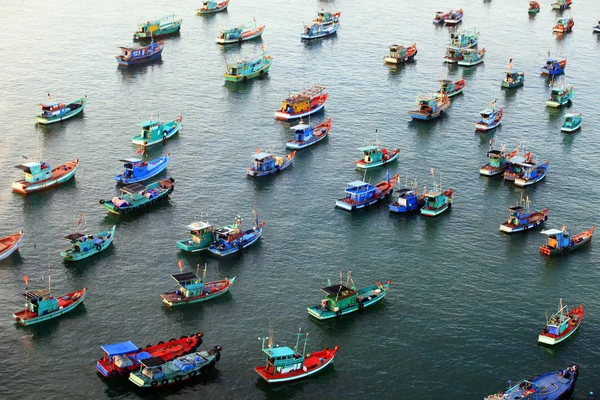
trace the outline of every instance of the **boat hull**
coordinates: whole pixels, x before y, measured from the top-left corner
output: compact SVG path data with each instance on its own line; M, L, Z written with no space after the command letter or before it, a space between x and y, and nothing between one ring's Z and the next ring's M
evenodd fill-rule
M325 368L334 361L336 353L339 347L338 345L332 350L326 349L319 351L313 352L305 358L303 369L300 369L286 373L282 373L275 375L268 372L265 366L255 367L254 369L260 376L264 380L269 383L282 383L296 380L304 378L314 374Z
M591 242L592 238L591 235L579 242L567 247L558 249L552 249L545 246L540 247L541 254L548 255L566 254L579 248Z
M72 162L68 162L54 169L56 170L67 167L71 169L68 172L54 178L50 178L46 180L33 183L22 181L13 182L12 187L14 192L25 195L32 193L53 188L70 180L75 175L78 165L79 160L77 158Z
M416 206L412 207L411 207L407 205L400 205L396 204L396 205L393 203L389 205L389 210L390 212L399 213L410 213L419 211L424 205L426 203L423 201L419 202Z
M425 208L421 208L420 212L422 216L431 217L435 217L443 213L449 209L452 203L448 203L446 204L440 208L435 209Z
M323 38L337 34L338 26L339 25L335 24L334 25L325 31L319 33L315 35L313 35L301 34L301 40L306 41Z
M508 165L505 166L500 168L492 167L488 165L487 165L479 169L480 174L486 176L495 176L504 173L508 167Z
M19 233L5 237L0 239L0 244L6 246L0 252L0 260L6 259L8 257L16 251L17 251L20 245L23 235L23 231L19 232Z
M443 115L444 111L445 110L438 110L437 112L429 114L425 114L415 111L410 111L408 112L409 116L413 119L420 120L424 120L426 121L435 119Z
M489 125L479 123L475 124L475 130L478 131L486 131L494 129L500 125L501 124L501 120L497 122Z
M117 206L110 200L100 200L100 204L101 204L110 212L114 214L121 215L127 214L144 210L148 210L152 206L164 200L168 200L169 196L175 188L172 184L168 189L163 190L154 197L152 198L144 198L144 200L135 204L134 205L130 204L126 206ZM174 181L171 177L171 183Z
M561 132L570 133L574 132L580 129L582 124L582 122L580 122L577 126L573 127L561 127Z
M175 120L173 125L170 130L169 130L164 133L162 138L158 138L155 140L151 140L145 139L138 135L132 139L132 143L139 146L147 147L158 144L163 143L179 132L182 126L182 122L179 120Z
M460 66L469 67L475 66L479 64L483 63L484 60L483 59L479 59L481 60L473 61L460 60L456 63Z
M546 101L546 106L555 108L559 108L563 106L567 105L572 101L569 99L563 102L554 101L550 100Z
M160 50L152 54L147 56L134 59L126 59L120 56L115 56L116 59L119 66L126 66L139 65L151 62L160 59L163 49L162 47Z
M580 324L579 322L574 329L573 329L565 335L557 338L550 337L542 334L538 335L538 343L552 346L558 344L562 342L568 338L574 333L575 333L578 328Z
M387 164L397 160L401 151L397 150L394 155L387 160L381 160L377 162L371 163L365 163L357 162L356 164L356 168L359 169L369 169L379 167Z
M119 183L128 185L128 184L140 182L151 178L157 175L166 169L168 165L170 156L165 156L153 161L156 161L152 169L146 174L141 176L130 178L126 178L121 174L114 177ZM152 163L151 160L148 164Z
M37 122L41 124L46 125L63 121L71 118L81 113L85 107L87 102L87 98L77 99L82 101L82 105L76 109L61 115L54 116L48 117L36 116L35 118Z
M519 87L524 85L524 81L519 81L511 83L504 81L502 81L501 86L503 88L505 88L509 89Z
M204 8L197 9L197 14L199 15L203 15L212 14L224 11L226 11L229 3L229 1L227 1L224 5L220 7L216 7L215 9L202 9Z
M177 242L177 245L181 250L189 252L198 252L203 251L208 249L212 243L206 244L197 244L192 241L188 239L185 240Z
M311 110L307 111L303 113L295 114L291 114L280 111L276 111L275 114L275 118L278 120L289 120L302 118L318 112L322 110L325 106L327 99L322 103L318 105L318 106Z
M270 60L269 63L259 70L244 76L240 75L235 75L223 74L224 79L229 82L234 82L238 83L240 82L244 82L250 79L253 79L268 73L269 70L272 63Z
M110 231L106 231L93 236L98 236L107 237L109 233L110 235L102 244L91 247L88 251L82 252L73 252L71 249L65 252L61 252L60 255L68 262L73 262L88 258L105 250L111 245L114 239L116 228L115 224Z
M174 296L175 292L167 293L161 295L163 303L168 306L172 307L208 301L220 296L228 292L235 281L236 277L215 282L209 282L205 285L222 282L227 284L221 289L213 293L208 294L199 296L195 296L190 298L180 297Z
M320 320L326 320L341 317L344 315L350 314L383 301L383 300L389 291L390 287L390 282L382 285L383 289L380 294L370 299L366 299L361 302L335 312L328 309L323 309L320 305L307 308L308 314ZM356 293L359 295L372 292L375 290L381 288L377 285L373 285L362 289Z
M543 224L547 218L544 218L527 224L514 227L512 227L507 224L501 224L499 230L506 233L515 233L529 230L539 226Z
M25 326L29 326L35 324L49 320L60 316L71 311L79 305L84 301L87 289L83 288L82 290L74 292L67 294L71 296L80 293L80 297L74 302L68 306L57 310L53 312L40 316L32 318L23 318L18 315L19 313L13 314L13 318L19 323Z
M515 178L514 183L516 186L523 187L532 185L544 179L547 174L547 169L543 174L531 180L525 180L521 178Z

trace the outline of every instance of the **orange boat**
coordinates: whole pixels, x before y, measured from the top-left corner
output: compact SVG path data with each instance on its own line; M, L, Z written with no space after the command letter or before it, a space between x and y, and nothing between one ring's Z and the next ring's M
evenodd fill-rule
M4 259L8 257L19 248L21 240L23 235L23 231L19 231L21 232L15 234L0 238L0 260Z

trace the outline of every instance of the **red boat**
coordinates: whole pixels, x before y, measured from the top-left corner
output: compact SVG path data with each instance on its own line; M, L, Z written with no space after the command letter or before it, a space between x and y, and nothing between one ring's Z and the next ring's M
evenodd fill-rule
M553 27L553 32L562 33L566 33L571 32L574 25L574 19L572 18L561 18L557 21L557 25Z
M199 332L188 337L183 335L180 339L171 339L165 343L162 341L155 345L149 345L144 348L139 348L130 341L119 343L105 345L101 346L104 352L104 357L97 361L96 367L101 374L106 377L128 376L130 372L139 369L141 360L152 357L160 357L165 361L170 361L177 357L187 354L195 352L198 346L202 343L203 333Z
M554 345L559 343L566 339L577 330L582 321L584 313L583 304L573 308L569 311L565 312L567 309L567 305L563 305L562 298L559 303L558 311L549 318L547 318L546 326L538 337L538 342L549 345Z
M0 260L5 259L18 249L23 235L23 231L19 231L21 232L15 234L0 238Z

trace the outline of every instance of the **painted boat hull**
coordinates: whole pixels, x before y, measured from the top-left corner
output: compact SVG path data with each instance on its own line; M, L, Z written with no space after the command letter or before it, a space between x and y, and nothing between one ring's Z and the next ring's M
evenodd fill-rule
M451 203L447 203L442 207L438 209L431 209L421 208L420 212L422 216L431 217L435 217L443 213L449 209L451 205Z
M508 164L504 167L500 168L490 167L489 164L479 169L479 171L481 175L488 176L493 176L501 174L505 172L508 167Z
M390 64L398 64L406 62L412 60L418 53L418 51L415 51L414 53L410 55L406 55L400 58L397 58L388 56L384 57L384 62Z
M158 195L151 199L149 198L144 198L144 201L138 203L134 205L130 205L122 207L115 206L112 200L100 200L100 204L101 204L110 212L114 214L121 215L132 213L144 210L148 210L152 206L163 201L164 200L168 200L169 196L172 192L174 190L174 186L171 185L168 189L161 191ZM171 177L171 183L173 181Z
M60 168L68 165L72 166L71 171L57 178L52 178L32 184L27 183L25 187L22 181L13 182L12 187L13 191L20 194L26 195L31 193L49 189L53 188L68 181L75 175L78 165L79 160L75 158L75 161L66 163L56 168Z
M325 31L322 32L315 35L314 36L305 34L301 34L301 40L307 41L326 37L331 36L337 33L338 28L338 24L334 24L334 26Z
M289 120L302 118L312 114L320 111L324 108L327 101L326 99L324 102L313 109L303 113L295 114L290 114L279 111L275 111L275 118L278 120Z
M456 63L460 66L470 67L475 66L479 64L483 63L484 60L482 59L475 61L469 61L461 60Z
M82 97L82 105L76 109L62 115L60 115L49 117L36 116L35 118L37 122L41 124L46 125L63 121L73 117L81 113L85 107L87 103L87 99Z
M521 178L517 178L513 181L516 186L523 187L532 185L544 179L547 174L547 169L543 174L539 176L532 180L525 180Z
M272 63L272 61L269 61L269 63L259 70L252 73L244 76L240 75L235 75L223 74L223 76L227 82L244 82L250 79L253 79L268 73L269 70Z
M478 131L486 131L494 129L500 125L502 120L501 120L489 125L479 123L475 124L475 130Z
M515 233L529 230L543 224L545 220L546 219L540 219L540 220L530 223L516 227L511 227L505 224L501 224L499 230L506 233Z
M313 138L309 140L301 142L296 142L295 140L291 140L286 143L286 147L293 150L297 150L305 148L315 144L326 138L331 128L331 117L329 120L314 127ZM316 135L314 132L318 132Z
M411 118L418 120L426 120L426 121L435 119L441 116L444 112L444 110L439 110L438 112L430 114L424 114L414 111L409 111L408 113Z
M546 101L546 106L555 108L559 108L563 106L567 105L572 101L569 99L566 101L562 102L552 101L550 100Z
M579 248L591 242L593 236L589 236L589 237L585 239L580 242L564 248L556 249L550 249L544 246L543 245L540 249L541 251L543 249L542 253L546 255L566 254Z
M216 41L217 44L225 45L226 44L236 44L241 43L244 41L252 40L261 37L264 30L264 26L263 29L259 30L255 34L244 37L242 37L239 39L229 39L217 38Z
M29 319L23 319L14 314L13 313L13 317L16 321L25 326L28 326L42 322L58 317L66 313L71 311L79 305L84 301L87 289L83 288L80 292L82 293L79 299L67 307L58 310L35 318ZM71 294L77 293L76 291Z
M568 338L574 333L575 333L579 326L580 326L581 321L581 319L577 325L576 325L574 329L573 329L565 335L557 338L553 338L542 334L538 335L538 343L552 346L558 344L562 342Z
M276 174L285 169L292 164L293 161L295 157L295 153L290 158L285 161L282 165L278 166L274 169L267 171L257 171L250 168L247 171L247 175L253 177L263 177Z
M254 369L267 383L280 383L292 381L304 378L314 374L325 368L334 361L336 353L339 347L338 345L332 350L327 349L314 352L305 359L304 367L309 363L305 362L312 357L318 360L316 364L310 363L310 368L305 371L302 369L287 373L283 373L275 375L266 372L266 366L256 367ZM324 359L324 361L320 360Z
M220 296L228 292L235 281L237 277L234 277L230 279L224 279L229 283L226 287L216 292L208 294L201 296L197 296L190 298L177 298L173 299L168 293L161 295L163 303L168 306L172 307L208 301ZM209 282L205 284L208 285L214 282Z
M153 31L151 35L146 33L134 33L133 38L134 41L141 40L157 39L158 38L163 37L174 34L180 31L182 22L183 21L179 20L171 27L167 29Z
M369 169L379 167L397 160L399 156L400 152L399 151L387 160L382 160L378 162L373 163L363 164L357 162L356 164L356 168L359 169Z
M101 236L106 237L110 232L110 237L101 244L91 248L86 252L74 252L70 250L65 252L61 252L60 255L66 260L64 261L73 262L88 258L105 250L111 245L114 239L116 228L116 224L110 231L106 231L93 236Z
M156 161L157 166L155 167L149 172L145 175L131 178L124 178L123 174L117 175L114 178L120 183L128 185L129 184L143 181L151 178L157 175L166 169L169 162L170 156L165 156L158 159L150 161L148 164L152 163L152 161Z
M583 121L581 121L577 126L573 127L561 127L561 132L570 133L571 133L580 129Z
M2 240L7 240L12 237L12 244L0 252L0 260L6 259L7 258L16 251L17 251L20 245L23 236L23 232L22 231L17 234L2 238Z
M383 301L390 288L390 283L382 284L384 288L379 295L373 298L340 310L337 313L327 309L323 310L320 305L307 308L308 314L320 320L326 320L341 317L344 315L350 314L368 307ZM377 285L373 285L362 289L356 292L360 295L361 292L364 293L380 288Z
M199 377L205 374L210 370L214 368L218 359L220 359L220 352L215 356L210 356L205 363L187 372L180 371L180 373L174 373L156 380L140 378L140 374L137 370L129 375L129 381L141 389L153 389L169 387L173 385L179 385L191 380ZM206 352L202 357L206 359Z
M198 15L203 15L212 14L220 12L227 10L227 9L229 2L229 0L224 6L220 7L216 7L216 8L211 10L209 9L204 9L201 8L196 10Z
M524 85L524 81L518 81L511 83L505 82L507 81L502 81L501 86L503 88L511 89L514 88L519 87Z
M138 135L132 139L132 143L136 145L141 146L147 147L158 144L163 143L179 132L182 126L182 121L175 121L174 127L169 131L167 131L165 138L160 138L156 140L151 141L144 139Z
M224 250L219 250L218 248L211 246L208 250L213 254L223 257L239 252L239 251L248 247L255 243L262 235L263 229L262 227L255 231L255 235L250 241L246 242L240 246L237 246L230 249Z
M399 213L411 213L420 211L421 208L425 205L425 201L423 200L419 202L418 202L416 206L412 207L411 207L407 205L400 205L396 203L393 203L389 205L389 210L390 212Z
M184 251L190 252L195 253L193 252L198 252L206 250L210 247L210 244L197 244L192 241L193 240L187 239L182 241L177 242L177 244L178 248Z
M597 26L593 27L593 32L598 33L600 33L600 26Z
M147 56L134 59L125 59L121 56L115 56L116 59L119 66L128 66L145 64L160 59L164 47L154 53Z

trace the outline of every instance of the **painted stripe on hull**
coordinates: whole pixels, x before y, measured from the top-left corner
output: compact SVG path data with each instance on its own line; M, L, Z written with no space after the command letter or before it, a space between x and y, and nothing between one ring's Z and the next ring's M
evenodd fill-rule
M20 245L23 235L21 235L18 241L9 249L3 253L0 254L0 260L6 259L8 257L18 249Z
M20 184L15 183L12 187L15 192L26 195L27 194L52 188L66 182L73 177L77 169L77 166L73 168L74 169L60 178L35 185L31 186L28 186L23 190Z
M132 143L140 146L144 146L146 147L165 142L165 139L161 138L159 140L153 141L148 141L141 139L132 139ZM167 134L166 138L167 140L177 133L178 133L182 125L183 124L179 123L176 128L171 131L171 132Z
M580 324L578 324L573 330L566 335L562 337L557 338L553 338L542 335L538 335L538 342L541 343L550 345L554 345L559 343L565 340L573 334L578 328Z
M506 168L502 169L498 169L494 170L485 168L481 168L479 171L481 175L488 176L493 176L498 175L502 173L506 170Z
M63 121L75 116L82 112L85 106L85 104L83 105L77 109L65 114L61 116L50 118L52 119L41 117L36 117L36 121L39 123L46 125L54 123Z
M530 229L542 224L544 221L542 218L541 220L525 225L512 228L503 224L501 225L500 226L500 231L507 233L514 233Z
M398 153L388 160L375 163L365 164L356 163L356 167L359 169L368 169L378 167L394 161L398 158L400 153L398 151Z
M518 178L514 180L514 184L521 187L528 186L532 185L540 181L545 178L546 174L545 172L543 175L533 180L528 180L526 181L520 178Z
M313 310L313 308L307 308L309 314L314 317L320 320L325 320L329 319L336 318L339 316L335 312L331 311L327 311L323 314ZM380 296L373 299L369 301L363 303L365 308L375 304L383 300L386 295L387 295L388 291L386 289ZM342 316L348 314L361 310L357 304L353 307L342 310Z

